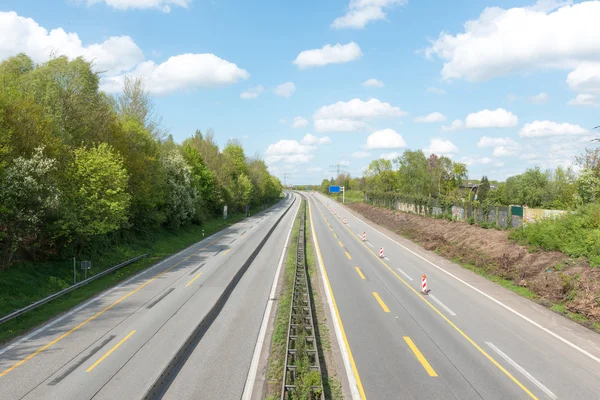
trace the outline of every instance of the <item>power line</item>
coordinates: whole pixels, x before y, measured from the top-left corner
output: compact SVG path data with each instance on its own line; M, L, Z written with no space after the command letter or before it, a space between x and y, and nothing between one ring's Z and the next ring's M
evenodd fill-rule
M328 168L330 168L330 172L335 172L337 177L338 176L342 170L346 170L348 169L346 165L344 165L339 163L335 165L332 165Z
M288 178L293 174L289 173L285 173L283 174L284 178L284 186L286 186L286 184L287 178Z

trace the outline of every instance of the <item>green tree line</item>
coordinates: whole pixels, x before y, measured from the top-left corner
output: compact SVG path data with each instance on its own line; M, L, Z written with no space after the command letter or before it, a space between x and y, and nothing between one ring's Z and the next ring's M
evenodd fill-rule
M277 178L269 174L266 164L259 156L248 157L239 141L231 139L221 151L211 130L204 135L199 131L179 144L163 129L142 79L126 79L122 93L113 97L99 90L100 77L91 64L80 58L70 61L64 56L36 66L26 54L19 54L0 63L0 270L19 260L47 260L78 254L102 238L141 234L162 228L177 229L188 224L200 224L221 212L226 204L230 212L242 212L249 206L261 205L280 197L282 186Z
M543 171L538 167L527 169L524 173L510 177L505 182L491 181L485 176L478 180L467 180L468 170L465 164L453 161L447 157L432 154L428 157L420 150L407 150L400 156L392 160L380 159L372 161L361 177L352 177L347 173L341 173L334 179L324 179L318 189L327 194L330 185L340 185L349 190L366 192L376 196L380 195L390 196L399 195L416 199L425 199L432 198L450 201L467 200L475 200L492 205L526 205L530 207L560 209L574 209L586 204L600 201L600 148L585 149L584 153L573 160L581 168L577 174L573 169L559 166L555 169Z

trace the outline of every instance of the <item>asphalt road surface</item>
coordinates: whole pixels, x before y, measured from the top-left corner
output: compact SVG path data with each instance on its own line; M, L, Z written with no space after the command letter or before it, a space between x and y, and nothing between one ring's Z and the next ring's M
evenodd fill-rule
M323 266L326 272L348 345L341 344L348 354L351 384L356 398L387 399L600 399L600 336L477 275L437 256L390 232L377 227L320 194L310 194L310 208ZM421 294L422 277L425 273L429 291L427 295ZM383 246L383 259L378 255ZM367 241L361 240L365 232Z
M244 386L256 340L283 244L284 233L289 232L299 201L292 204L297 195L288 194L285 200L266 211L249 218L205 239L80 306L58 319L0 349L0 398L4 400L15 399L139 399L144 395L185 340L205 316L229 283L286 209L292 206L236 287L218 317L211 326L167 393L166 398L239 398Z

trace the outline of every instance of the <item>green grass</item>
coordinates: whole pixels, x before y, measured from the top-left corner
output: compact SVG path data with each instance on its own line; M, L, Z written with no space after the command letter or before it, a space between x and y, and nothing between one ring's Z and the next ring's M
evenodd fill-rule
M534 250L540 249L560 251L572 257L586 257L592 266L600 267L600 202L581 207L574 213L569 213L555 220L548 219L527 225L521 229L511 231L510 237L521 244L529 247Z
M355 191L349 190L345 192L344 198L344 202L347 203L356 203L363 202L364 200L364 193L360 191ZM331 194L327 193L326 195L330 198L337 201L342 202L342 194Z
M288 327L292 297L292 292L295 272L296 260L296 254L300 215L297 215L292 232L288 249L285 267L284 280L277 306L274 329L272 339L267 372L267 399L273 399L280 398L282 385Z
M126 260L145 253L152 253L148 257L96 280L55 300L1 325L0 334L0 343L4 343L20 335L108 289L129 277L149 267L163 259L201 240L203 228L206 237L243 219L243 215L230 215L226 221L221 218L216 218L208 221L202 226L192 225L182 228L176 232L163 229L141 237L132 237L125 243L121 243L103 254L102 258L92 259L92 272L97 273ZM73 266L71 261L37 264L29 263L11 266L8 270L0 272L0 315L5 315L17 309L21 308L71 285L73 281ZM83 279L83 275L79 272L78 282Z

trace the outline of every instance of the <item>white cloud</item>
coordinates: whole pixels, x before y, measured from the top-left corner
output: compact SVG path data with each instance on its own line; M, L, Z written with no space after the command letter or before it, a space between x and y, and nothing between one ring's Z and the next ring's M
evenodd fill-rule
M364 28L368 22L384 19L387 16L383 9L392 7L393 6L406 4L407 0L350 0L348 10L345 15L337 18L332 22L331 27L338 29L348 28L359 29Z
M398 107L392 106L386 102L382 102L374 97L367 101L363 101L358 98L355 98L347 102L340 101L331 105L321 107L314 115L315 119L346 118L359 118L382 117L401 117L409 114Z
M537 95L533 96L530 96L528 99L530 103L538 104L542 104L546 103L549 99L549 95L547 93L543 92Z
M316 119L314 122L315 130L318 132L347 132L364 130L368 130L368 125L362 121L358 121L350 119L342 119L330 118L328 119Z
M472 113L468 115L465 121L465 128L500 128L513 127L518 124L518 118L510 112L501 108L496 109L492 111L492 110L485 109L476 113Z
M382 130L376 131L368 136L366 145L363 147L366 149L394 149L406 147L406 143L403 137L398 133L391 129L387 128Z
M485 148L494 147L492 154L495 157L504 157L513 155L517 154L520 150L520 146L517 142L512 139L508 138L495 138L484 136L480 138L477 144L477 148Z
M430 139L430 144L428 148L424 149L424 152L432 154L445 155L449 155L454 154L459 152L459 148L452 143L451 141L437 138Z
M380 158L387 160L392 160L400 156L400 153L396 152L391 152L389 153L385 153L380 156Z
M464 25L464 33L453 35L443 31L425 52L428 57L435 55L445 61L441 74L444 79L465 79L473 81L480 81L504 75L550 69L561 69L576 70L586 63L597 61L600 50L600 43L597 39L600 35L600 1L587 1L574 4L570 1L561 2L549 1L537 2L535 7L505 9L494 7L484 9L477 20L467 21ZM574 71L569 77L568 82L570 86L579 90L585 89L587 85L585 77L590 75Z
M241 99L254 99L258 97L264 90L264 86L260 85L241 93L240 96Z
M268 146L266 153L268 155L279 155L302 154L309 154L317 148L310 145L302 144L295 140L289 140L285 139L277 142Z
M464 123L460 120L456 119L458 120L454 120L451 125L445 125L441 127L441 131L444 132L454 131L460 129L464 126Z
M559 136L582 135L588 133L589 131L578 125L566 123L558 123L546 120L542 121L537 120L533 122L525 124L520 131L520 137L525 138L535 138L555 136Z
M468 166L475 165L486 165L491 164L493 160L491 158L487 157L481 157L483 158L477 157L462 157L460 161Z
M168 14L171 10L171 5L187 8L188 5L191 4L192 0L87 0L87 4L90 5L98 3L105 3L109 6L118 10L139 9L143 9L156 8Z
M519 150L517 147L498 146L494 148L492 155L495 157L504 157L511 156L517 154Z
M320 138L316 136L309 133L304 136L300 143L303 145L307 145L326 144L331 144L332 142L330 138L326 136Z
M338 43L334 46L327 44L323 48L319 49L306 50L301 52L294 61L293 64L297 65L299 69L303 69L337 63L346 63L358 59L363 55L357 43L351 42L345 45Z
M290 97L294 93L296 89L294 84L291 82L287 82L282 84L281 84L276 87L275 92L278 96L285 97Z
M581 94L577 95L574 99L571 99L568 103L568 105L575 106L589 106L596 107L600 106L600 105L597 101L597 96L593 94L585 93L586 94Z
M0 12L0 60L16 55L22 52L27 54L35 63L41 63L49 60L52 52L58 55L64 55L71 59L81 56L88 61L93 61L96 70L105 71L109 74L117 74L130 69L144 60L144 54L130 36L113 36L100 43L91 44L84 46L77 33L65 32L62 27L49 31L30 18L21 17L15 12Z
M446 94L446 91L443 89L442 89L435 87L430 87L426 89L427 93L429 93L438 95L442 95Z
M367 152L363 151L356 151L358 152L354 152L350 155L354 158L367 158L371 156L371 154Z
M477 142L477 147L482 148L494 147L501 146L518 146L518 144L513 140L509 138L495 138L484 136L480 138L478 144Z
M415 118L414 121L418 123L435 123L442 122L446 121L447 117L442 114L438 112L434 112L432 113L431 113L426 116L420 116Z
M267 156L266 160L267 164L272 165L284 161L286 164L291 165L307 163L314 157L312 154L291 154L287 155L281 155Z
M234 83L249 77L249 73L236 65L211 54L184 54L171 57L166 61L160 64L150 61L143 62L137 66L133 72L126 74L130 76L144 76L149 92L156 94L163 94L181 90L203 87L215 87ZM119 92L122 88L125 75L109 77L102 80L102 89L109 92Z
M323 168L321 167L309 167L305 170L308 172L318 172L323 171Z
M503 162L496 162L492 165L495 167L502 167L506 164Z
M343 160L339 162L339 164L344 166L348 166L352 163L349 161Z
M566 81L571 90L593 92L600 92L600 62L583 62L576 67L573 71L568 74Z
M361 84L365 87L383 87L384 85L384 83L374 78L370 78Z
M301 117L297 116L296 118L295 116L292 122L292 128L303 128L307 126L309 121Z

